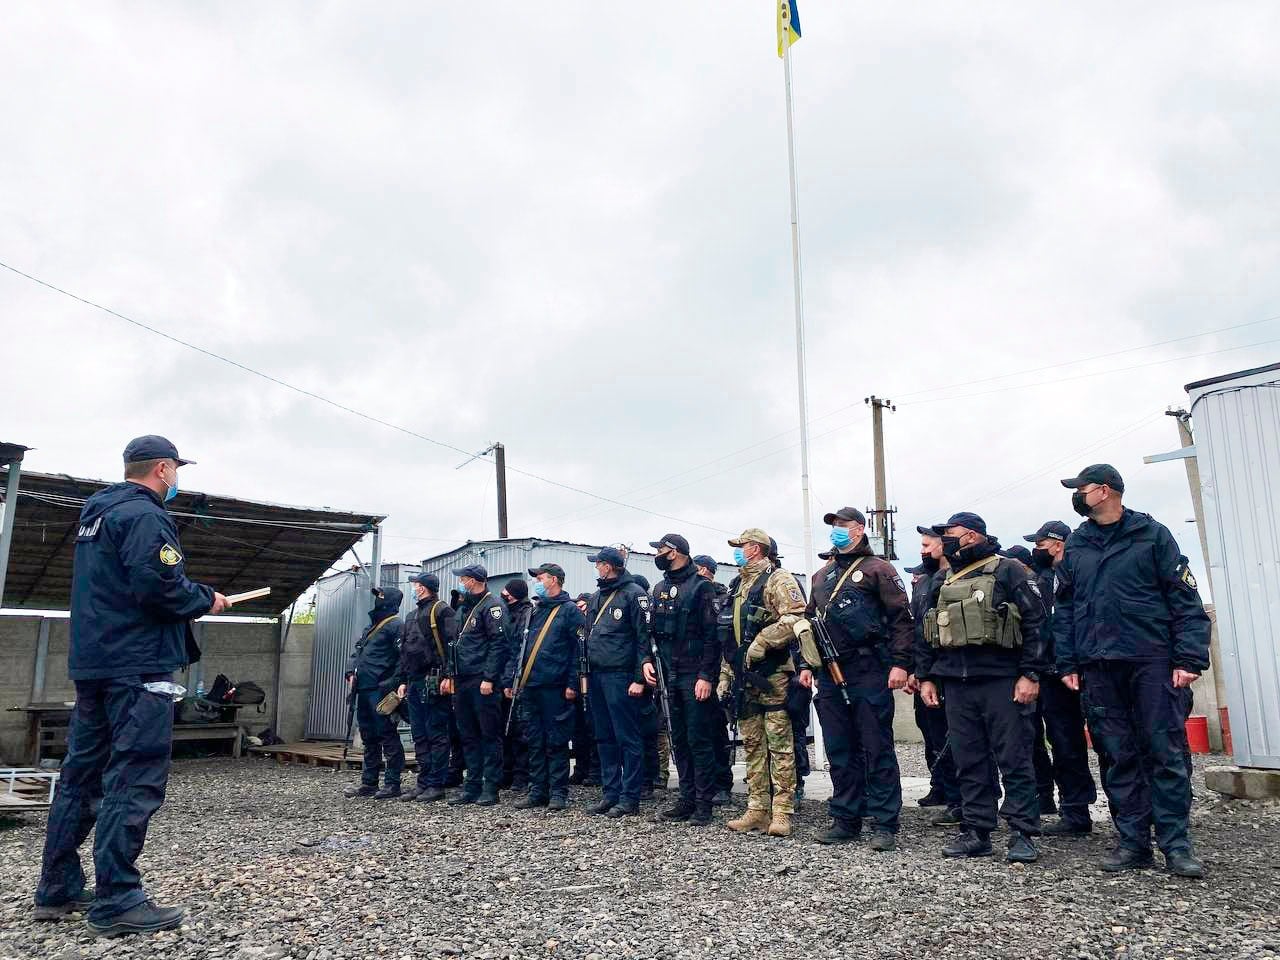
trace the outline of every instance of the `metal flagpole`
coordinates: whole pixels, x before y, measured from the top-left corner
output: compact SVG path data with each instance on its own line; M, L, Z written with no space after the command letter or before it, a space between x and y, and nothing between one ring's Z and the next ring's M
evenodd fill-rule
M784 4L786 18L780 25L782 33L785 87L793 270L793 289L795 324L798 398L800 426L801 483L804 556L802 568L806 574L808 592L812 593L816 559L813 544L809 475L809 436L806 364L798 214L798 197L794 141L794 126L792 101L790 4ZM814 713L811 705L810 724L814 732L815 756L819 763L829 767L821 725L814 722Z

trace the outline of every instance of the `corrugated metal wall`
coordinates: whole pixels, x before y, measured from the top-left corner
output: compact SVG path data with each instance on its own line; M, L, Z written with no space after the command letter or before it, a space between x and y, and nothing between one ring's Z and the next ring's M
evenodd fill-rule
M1280 371L1269 370L1191 387L1190 391L1224 673L1227 689L1234 758L1240 765L1280 769Z
M305 730L306 739L334 740L344 738L346 730L345 686L343 677L348 659L361 633L368 624L368 613L372 606L369 571L368 567L358 572L347 572L324 578L317 583L316 619L311 681L311 697ZM421 569L415 564L383 564L381 578L382 586L398 586L406 594L401 609L403 615L415 606L413 591L408 587L408 578Z

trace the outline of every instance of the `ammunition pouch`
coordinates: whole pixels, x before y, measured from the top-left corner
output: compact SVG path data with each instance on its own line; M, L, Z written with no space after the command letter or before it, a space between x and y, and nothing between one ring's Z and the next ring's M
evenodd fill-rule
M994 646L1006 649L1017 649L1022 647L1021 616L1015 604L993 604L996 583L994 574L1000 558L992 558L977 576L944 583L940 590L937 606L926 613L924 628L925 639L930 647L945 649L973 646Z

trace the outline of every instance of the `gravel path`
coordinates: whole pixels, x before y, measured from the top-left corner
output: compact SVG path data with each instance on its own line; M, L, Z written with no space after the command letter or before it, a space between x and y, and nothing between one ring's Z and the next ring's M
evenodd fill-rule
M733 836L721 823L705 830L643 818L603 821L580 812L594 792L575 788L574 809L562 814L513 811L508 800L491 809L339 800L336 794L353 776L253 759L179 762L166 804L154 821L142 863L150 892L162 903L183 902L190 912L181 931L116 940L95 940L80 920L36 925L28 917L44 832L42 816L0 820L0 959L75 960L92 957L245 960L369 958L498 957L951 958L1280 957L1280 805L1216 798L1197 783L1193 831L1211 874L1206 882L1181 881L1158 869L1111 878L1095 868L1112 841L1109 824L1088 840L1042 840L1040 864L1013 868L1001 860L945 861L937 853L946 833L927 826L922 810L907 806L899 851L877 856L863 844L829 850L811 841L825 823L820 803L807 802L790 840ZM921 760L906 746L902 772L916 773Z

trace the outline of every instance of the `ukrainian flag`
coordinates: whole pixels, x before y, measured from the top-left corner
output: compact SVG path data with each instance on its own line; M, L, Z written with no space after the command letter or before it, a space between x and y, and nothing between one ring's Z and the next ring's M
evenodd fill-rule
M796 0L779 0L777 20L778 56L783 58L786 48L801 38L801 28L796 4Z

